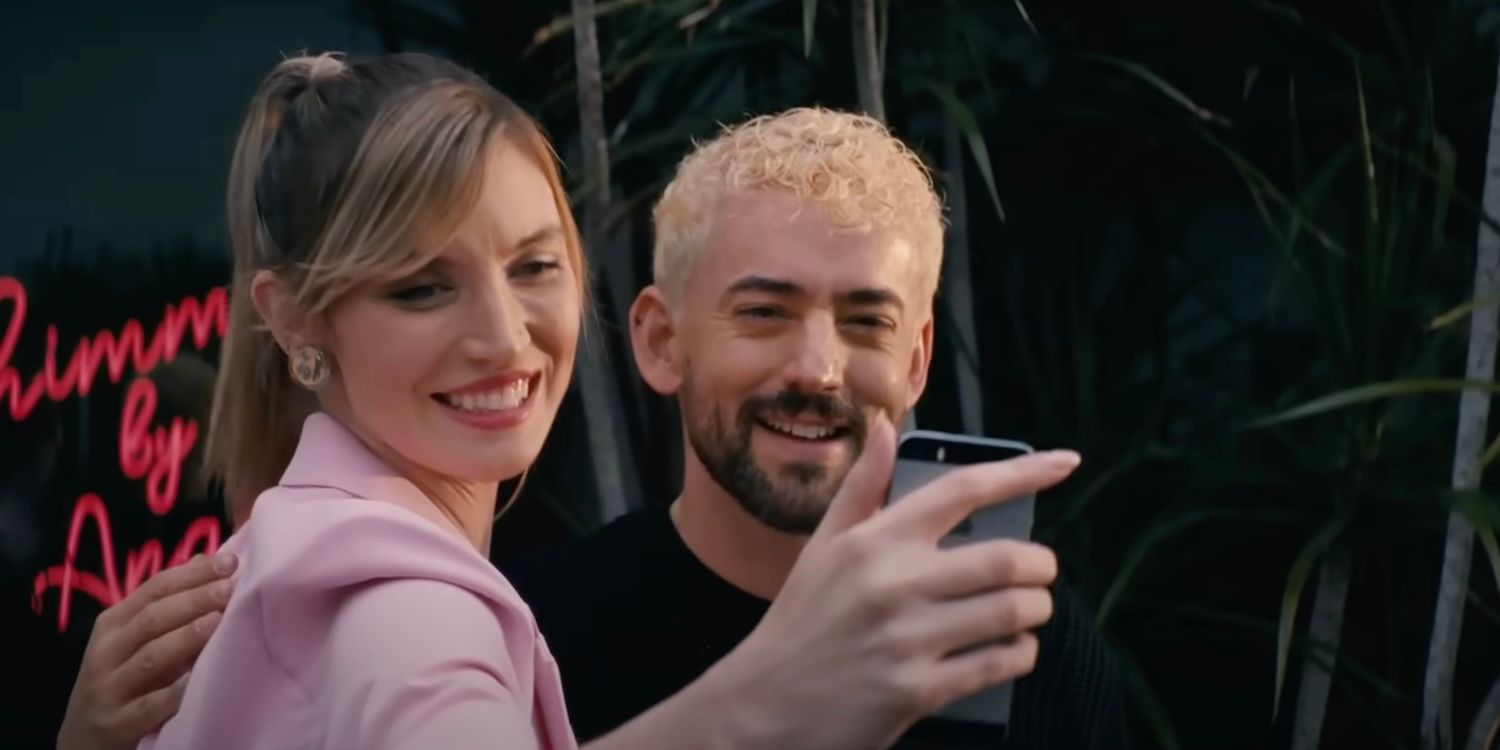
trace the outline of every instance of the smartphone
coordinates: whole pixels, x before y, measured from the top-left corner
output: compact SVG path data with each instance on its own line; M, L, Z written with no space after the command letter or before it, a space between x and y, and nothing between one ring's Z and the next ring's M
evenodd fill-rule
M905 432L900 438L887 503L899 502L901 498L948 472L965 465L1006 460L1033 453L1032 447L1021 442L920 430ZM940 546L949 547L979 541L1006 537L1024 539L1031 539L1035 500L1034 496L1024 496L986 507L973 514L940 541ZM1006 683L952 703L933 716L938 718L962 722L1004 726L1009 724L1012 684Z

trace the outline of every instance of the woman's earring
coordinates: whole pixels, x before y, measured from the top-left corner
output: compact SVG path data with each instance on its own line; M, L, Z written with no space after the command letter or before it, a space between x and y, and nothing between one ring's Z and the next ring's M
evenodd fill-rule
M327 357L321 349L308 345L303 345L296 348L289 357L289 368L292 379L301 386L309 390L315 390L324 383L329 374L329 367Z

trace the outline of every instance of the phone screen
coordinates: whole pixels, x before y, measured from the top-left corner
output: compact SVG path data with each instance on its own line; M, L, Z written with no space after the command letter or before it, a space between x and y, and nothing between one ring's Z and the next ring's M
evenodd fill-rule
M953 470L969 464L1006 460L1032 453L1031 446L1018 442L914 430L903 435L898 443L897 456L887 503L899 502L902 497ZM983 508L959 524L940 543L944 548L982 540L1006 537L1027 539L1031 537L1035 498L1027 495ZM1007 725L1009 720L1012 685L1007 683L952 703L937 713L936 718L968 724Z

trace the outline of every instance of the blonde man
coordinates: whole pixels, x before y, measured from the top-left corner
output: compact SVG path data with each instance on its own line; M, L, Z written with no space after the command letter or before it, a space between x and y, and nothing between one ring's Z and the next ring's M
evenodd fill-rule
M804 107L747 121L698 146L684 159L655 209L654 284L640 292L629 317L636 361L652 389L679 398L685 432L682 491L667 511L649 510L625 516L523 581L564 672L571 720L581 739L608 731L687 685L750 634L767 611L863 445L870 424L883 417L898 425L925 389L932 351L933 305L944 248L941 203L922 162L879 122L861 115ZM1035 671L1015 688L1010 727L921 722L900 743L909 747L1118 748L1126 743L1111 660L1088 619L1064 593L1053 618L1033 639L1028 627L1017 627L1016 648L1040 648ZM1018 623L1041 623L1053 609L1046 578L1024 570L990 601ZM893 566L899 567L902 550L888 549Z
M927 171L913 153L871 118L821 109L796 109L735 125L687 155L656 208L655 282L640 293L629 316L637 365L651 388L680 399L685 437L683 491L670 505L630 513L554 556L506 573L529 603L561 669L571 724L581 742L606 733L679 692L777 615L769 602L807 596L806 591L783 587L877 423L899 423L925 390L933 338L932 309L943 245L942 208ZM933 670L983 668L991 678L972 687L1027 674L1016 686L1009 727L919 722L897 746L948 748L1117 748L1125 745L1117 690L1105 648L1068 596L1051 596L1056 560L1041 545L1015 543L991 548L994 570L979 591L948 579L941 597L972 602L962 617L940 614L858 632L866 659L877 663L913 644L953 639L957 646ZM851 575L847 585L935 595L929 581L914 580L916 547L875 542L866 546L879 576ZM765 690L795 694L818 664L775 665ZM177 574L155 594L190 598L208 590L206 570ZM783 716L743 716L750 704L725 695L725 719L778 731ZM798 726L798 747L831 746L818 727ZM847 688L864 696L900 685L901 674ZM826 603L827 618L870 620L841 601ZM826 726L843 727L872 717L829 715ZM201 608L219 607L204 593Z

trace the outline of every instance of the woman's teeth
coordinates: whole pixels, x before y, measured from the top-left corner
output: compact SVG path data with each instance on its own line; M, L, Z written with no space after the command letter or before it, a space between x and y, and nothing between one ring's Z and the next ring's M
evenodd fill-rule
M517 408L525 401L529 394L529 380L520 380L497 390L479 393L443 394L439 397L451 407L468 412L487 412L500 411Z

